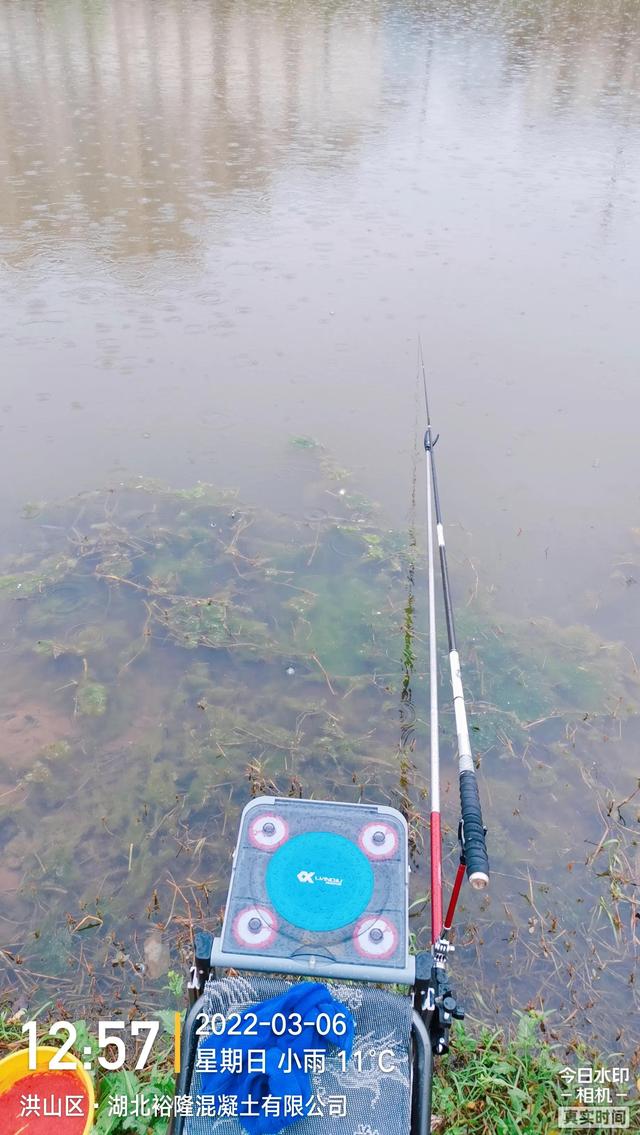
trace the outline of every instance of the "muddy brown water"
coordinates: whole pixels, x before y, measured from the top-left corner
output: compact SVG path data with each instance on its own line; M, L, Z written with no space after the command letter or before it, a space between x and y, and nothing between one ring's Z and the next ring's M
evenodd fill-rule
M640 569L632 530L640 525L637 438L639 416L636 260L640 239L640 23L637 3L627 2L312 3L46 2L3 0L0 4L0 528L4 550L14 553L33 540L21 513L25 502L61 498L143 474L180 487L202 480L239 487L242 499L279 513L303 516L311 503L291 436L315 436L381 508L382 524L401 528L409 523L418 333L423 339L430 377L444 502L458 603L465 604L475 581L510 615L585 624L640 658ZM632 1013L637 947L637 808L626 806L609 835L624 854L620 928L596 904L610 894L602 858L585 867L607 829L609 802L632 794L638 773L638 723L617 713L590 734L564 737L582 770L552 808L552 829L536 839L549 804L544 769L558 758L539 751L534 780L503 758L483 763L483 791L502 832L493 898L465 903L459 966L475 1016L502 1021L545 989L552 1025L568 1024L630 1051L638 1036ZM77 720L42 702L33 671L14 672L11 615L3 626L0 798L11 792L44 746L77 742ZM11 954L37 958L31 968L50 976L70 951L65 920L70 896L24 889L23 850L8 854L0 879L10 900L1 935ZM131 908L108 947L139 960L154 917L153 859L141 886L151 913ZM127 744L163 716L144 666L137 679L141 718L108 759L114 777ZM48 968L24 935L53 904L59 923ZM199 883L209 878L214 905L225 898L215 850L197 842ZM546 939L565 928L576 996L566 999L567 971ZM11 963L6 976L13 996L35 996ZM247 700L260 695L258 673L243 672ZM89 862L96 864L108 819L101 817ZM178 858L172 873L177 884L192 876ZM11 810L2 830L8 847L15 835ZM222 790L207 803L218 817L224 812Z

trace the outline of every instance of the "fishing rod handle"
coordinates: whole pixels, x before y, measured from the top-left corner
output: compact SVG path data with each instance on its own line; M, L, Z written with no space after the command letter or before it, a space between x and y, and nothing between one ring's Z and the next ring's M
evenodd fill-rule
M471 885L477 889L483 889L489 883L489 864L486 846L486 841L477 780L470 742L464 694L461 677L458 651L454 650L450 654L451 677L458 748L461 808L464 838L463 842L467 873Z
M463 832L463 844L467 875L472 886L476 889L484 889L489 883L489 865L477 778L475 771L462 771L460 775L460 795Z

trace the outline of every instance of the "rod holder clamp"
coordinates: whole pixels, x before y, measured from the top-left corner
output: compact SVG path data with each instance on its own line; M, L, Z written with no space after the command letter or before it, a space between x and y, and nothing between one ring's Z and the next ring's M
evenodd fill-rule
M464 1010L459 1004L456 996L451 986L445 969L435 959L431 975L430 987L431 993L430 998L432 1010L429 1025L433 1053L440 1056L448 1051L450 1030L454 1019L463 1020L465 1015Z

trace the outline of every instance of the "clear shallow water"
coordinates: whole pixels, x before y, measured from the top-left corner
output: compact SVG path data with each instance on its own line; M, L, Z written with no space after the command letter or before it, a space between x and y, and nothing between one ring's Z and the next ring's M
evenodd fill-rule
M613 564L627 561L640 509L637 471L638 365L635 265L639 236L638 9L636 3L472 4L103 4L0 3L0 352L2 363L0 506L4 544L13 551L24 542L23 501L56 498L144 473L181 487L200 479L237 486L246 500L299 514L309 505L289 436L314 434L381 506L385 523L403 526L409 515L417 335L422 334L432 382L444 501L453 561L473 560L483 590L496 589L500 608L519 616L550 616L561 623L589 619L605 639L623 638L636 658L640 653L638 604L631 566L612 579ZM634 789L638 754L631 726L623 725L616 742L579 748L578 754L621 799ZM572 798L581 833L597 843L602 829L592 789L582 781ZM485 786L496 811L514 807L515 781L494 769ZM578 850L558 827L558 848L546 868L555 873ZM460 603L475 577L460 565L456 579ZM494 945L483 966L501 961Z

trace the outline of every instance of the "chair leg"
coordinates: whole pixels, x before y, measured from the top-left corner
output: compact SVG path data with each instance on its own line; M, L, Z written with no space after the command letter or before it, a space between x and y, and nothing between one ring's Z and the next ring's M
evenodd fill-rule
M413 1065L411 1120L411 1135L431 1135L431 1106L433 1071L433 1054L429 1036L425 1025L418 1012L414 1010L412 1018Z

